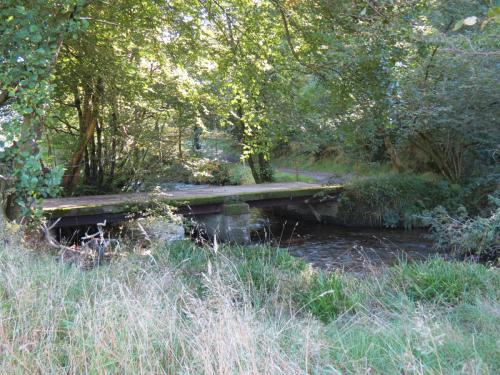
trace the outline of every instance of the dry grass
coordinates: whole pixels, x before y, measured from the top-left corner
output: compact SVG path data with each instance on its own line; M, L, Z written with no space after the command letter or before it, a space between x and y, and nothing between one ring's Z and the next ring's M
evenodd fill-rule
M347 312L327 324L323 324L294 305L290 290L291 276L300 284L301 272L274 265L263 258L263 263L278 276L272 290L258 290L246 278L237 257L228 253L204 255L204 261L196 260L192 248L184 253L186 245L173 249L154 252L155 260L133 256L86 272L57 262L52 257L28 251L17 245L0 245L0 374L113 374L262 374L419 373L493 373L499 362L495 329L499 321L498 302L478 297L476 303L452 307L433 304L416 304L394 289L381 296L385 281L360 281L358 288L365 292L365 301L353 311ZM211 251L198 249L200 253Z

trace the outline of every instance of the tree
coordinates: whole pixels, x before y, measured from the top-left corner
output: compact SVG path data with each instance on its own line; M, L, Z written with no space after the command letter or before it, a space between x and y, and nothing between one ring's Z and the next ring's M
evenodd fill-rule
M79 16L85 1L14 1L6 0L0 8L0 48L2 52L0 59L0 107L8 107L8 115L3 117L0 126L5 138L0 149L0 160L8 170L7 177L15 192L15 205L20 209L23 216L36 214L37 205L42 198L53 195L57 190L61 170L48 171L44 168L40 156L39 144L42 137L45 124L50 121L47 114L53 87L50 82L50 78L60 53L61 47L66 36L77 32L80 28L85 27L85 23L80 21ZM14 207L11 201L10 208Z

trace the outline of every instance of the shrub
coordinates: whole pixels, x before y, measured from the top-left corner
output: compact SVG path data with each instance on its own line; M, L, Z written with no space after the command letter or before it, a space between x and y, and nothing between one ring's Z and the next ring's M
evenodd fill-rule
M489 269L483 265L458 262L452 262L437 258L423 263L401 264L392 270L392 281L394 286L401 288L410 299L455 304L463 302L471 302L478 297L496 293L500 284L500 279L496 269Z
M423 221L432 228L432 237L438 247L462 256L471 255L476 255L485 260L487 259L494 260L498 259L500 248L500 200L496 200L498 208L492 212L489 217L468 217L464 208L459 216L452 217L445 208L440 206L423 216Z
M227 163L217 161L204 158L199 159L194 159L185 162L191 173L189 180L190 183L201 184L226 185L229 181L229 171Z
M422 224L416 215L439 205L443 205L452 209L457 209L462 196L462 189L457 185L452 185L445 181L436 181L422 176L411 174L387 174L354 180L345 185L345 189L340 198L340 215L346 223L365 226L404 227L408 228Z
M242 163L229 164L229 185L238 185L251 184L255 183L254 179L252 175L251 170L248 166Z

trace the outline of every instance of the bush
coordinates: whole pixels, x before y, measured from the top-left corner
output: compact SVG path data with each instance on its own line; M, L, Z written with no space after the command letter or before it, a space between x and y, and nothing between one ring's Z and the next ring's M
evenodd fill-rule
M500 285L500 277L495 269L489 269L483 265L448 261L437 258L423 263L415 263L409 264L403 263L392 270L392 281L396 288L401 288L410 299L453 304L464 302L473 302L477 297L482 296L493 295L497 292Z
M251 170L248 166L242 163L229 164L229 185L238 185L251 184L255 183L254 179L252 175Z
M498 259L500 248L500 200L496 200L498 208L492 212L489 217L479 217L472 218L467 216L467 212L463 209L461 215L452 217L444 207L438 207L431 212L423 216L424 222L431 227L433 240L439 248L451 251L455 254L462 256L475 255L484 260L494 260Z
M417 215L438 205L443 205L453 210L457 208L462 199L463 191L458 185L452 185L445 181L436 181L426 177L412 174L388 174L353 180L347 184L340 198L340 217L344 218L345 223L364 226L382 226L391 228L400 227L410 227L423 225Z

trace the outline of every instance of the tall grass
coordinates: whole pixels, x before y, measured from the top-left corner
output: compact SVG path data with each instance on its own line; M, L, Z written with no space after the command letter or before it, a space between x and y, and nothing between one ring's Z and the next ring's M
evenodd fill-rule
M157 248L148 256L132 255L89 271L84 271L57 262L54 257L0 241L0 374L82 374L130 373L135 374L300 374L381 373L386 374L473 373L490 374L500 367L497 327L500 322L497 270L470 264L465 265L447 264L448 270L440 279L439 285L448 286L442 279L449 275L452 283L465 281L456 274L471 270L482 282L464 285L451 304L438 296L447 291L436 286L436 294L423 294L416 298L412 290L432 283L419 281L422 275L437 274L442 266L438 259L415 268L405 265L381 275L357 279L342 273L324 274L291 257L284 251L265 247L212 249L183 244L170 248Z

